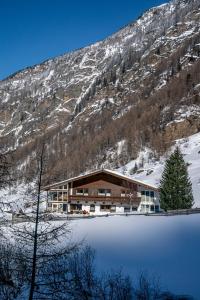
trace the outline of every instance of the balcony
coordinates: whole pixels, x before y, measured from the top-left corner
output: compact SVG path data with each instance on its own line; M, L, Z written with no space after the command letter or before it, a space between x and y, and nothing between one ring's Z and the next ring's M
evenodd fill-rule
M87 196L73 195L69 195L68 198L69 201L78 201L99 202L112 202L119 203L134 204L139 205L141 198L136 196L129 197L129 196L124 197L116 196L109 196L91 195ZM65 198L62 200L66 201L67 199Z
M137 193L133 192L129 194L123 194L125 193L118 194L116 193L114 194L106 192L105 194L99 194L97 190L93 190L89 192L91 193L86 192L82 194L80 193L76 193L76 191L73 191L73 195L68 195L67 192L53 191L49 197L48 201L51 202L58 202L56 203L63 202L68 202L66 201L73 202L87 202L91 203L98 202L103 202L106 204L119 203L135 205L139 205L141 201L141 197L137 197Z

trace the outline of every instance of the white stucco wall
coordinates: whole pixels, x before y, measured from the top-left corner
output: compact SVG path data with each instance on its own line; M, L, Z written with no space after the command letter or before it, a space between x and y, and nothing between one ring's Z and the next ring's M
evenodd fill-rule
M95 213L100 213L100 204L95 204Z
M116 206L116 213L124 213L124 207L122 206Z
M82 209L83 211L86 210L84 211L90 212L90 205L86 204L82 204Z

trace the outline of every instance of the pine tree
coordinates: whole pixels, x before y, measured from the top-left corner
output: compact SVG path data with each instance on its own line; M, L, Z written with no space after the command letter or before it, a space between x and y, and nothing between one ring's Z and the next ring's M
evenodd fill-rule
M182 154L178 146L166 162L165 168L162 177L160 187L160 198L161 206L164 210L187 209L192 208L193 202L192 185L188 174L187 167Z

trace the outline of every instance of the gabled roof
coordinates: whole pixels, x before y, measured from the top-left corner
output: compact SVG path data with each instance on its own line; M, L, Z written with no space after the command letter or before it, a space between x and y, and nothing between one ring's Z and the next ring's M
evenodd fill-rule
M80 175L66 180L54 183L43 188L44 190L48 190L51 188L56 187L60 185L65 185L65 184L73 182L79 180L95 175L103 173L105 174L112 175L119 178L123 179L129 182L144 186L144 187L149 188L154 190L158 190L158 188L156 186L148 184L139 180L138 180L122 174L116 171L105 169L99 169L101 170L97 170L84 174L85 175Z

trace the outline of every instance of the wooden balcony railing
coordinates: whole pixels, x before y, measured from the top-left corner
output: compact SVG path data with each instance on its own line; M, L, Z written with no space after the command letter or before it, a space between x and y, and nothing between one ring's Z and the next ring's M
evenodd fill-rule
M135 204L139 204L141 200L141 198L136 196L129 197L129 196L122 197L118 196L101 196L93 195L95 196L90 195L86 196L74 195L69 195L68 198L69 201L81 201L96 202L100 201L101 202L110 202L125 203L130 204L128 203ZM67 200L66 198L65 201Z
M141 201L141 197L137 197L137 195L128 196L130 195L122 196L110 196L92 195L70 195L64 194L57 197L53 198L51 198L49 197L48 201L51 202L57 202L57 203L61 202L65 202L69 201L76 202L78 201L83 202L105 202L105 204L108 203L123 203L135 205L139 205L139 204Z

